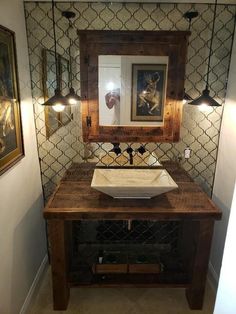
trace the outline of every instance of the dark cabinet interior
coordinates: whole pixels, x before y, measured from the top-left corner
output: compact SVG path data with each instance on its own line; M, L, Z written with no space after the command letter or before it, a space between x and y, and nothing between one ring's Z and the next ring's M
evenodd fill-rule
M150 221L146 220L142 221L116 221L103 220L99 221L79 221L73 222L72 228L73 238L70 267L70 282L76 285L117 284L136 284L143 285L148 283L153 285L164 284L186 284L188 280L186 265L184 263L184 257L181 251L179 238L182 232L182 223L177 221Z

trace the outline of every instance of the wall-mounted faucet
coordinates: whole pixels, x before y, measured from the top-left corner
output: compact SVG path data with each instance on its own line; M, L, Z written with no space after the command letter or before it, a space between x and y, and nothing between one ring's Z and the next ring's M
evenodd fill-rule
M121 155L121 148L119 147L120 143L112 143L113 144L113 148L109 151L111 152L113 152L118 156L120 153Z
M142 155L146 152L146 151L145 147L142 145L136 150Z
M133 156L132 152L133 154L133 149L130 147L129 146L126 150L126 151L129 155L129 162L131 166L133 163Z

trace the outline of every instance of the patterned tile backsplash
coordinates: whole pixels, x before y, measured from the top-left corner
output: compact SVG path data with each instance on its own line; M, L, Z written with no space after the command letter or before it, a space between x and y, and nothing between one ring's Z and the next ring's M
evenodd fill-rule
M187 30L189 25L183 15L186 11L195 10L199 12L199 16L192 22L186 70L185 90L191 96L196 98L205 87L207 63L212 26L213 10L213 5L208 4L138 3L119 3L60 2L56 4L56 29L58 53L68 60L69 42L67 35L68 21L60 15L62 10L71 10L76 13L76 17L73 21L74 28L68 33L74 43L71 48L73 57L72 68L73 86L80 94L80 79L79 42L76 33L76 29L131 30ZM44 102L43 82L43 49L53 49L52 15L50 2L25 2L25 11L30 61L32 86L39 155L45 199L49 197L59 181L72 162L83 162L89 160L99 161L100 155L106 154L113 146L109 143L84 143L82 137L81 106L72 107L72 116L66 112L64 119L49 112L46 121L44 107L40 104ZM147 151L155 152L159 160L169 159L178 161L191 177L199 183L210 196L213 185L222 112L222 107L211 109L203 113L197 108L184 104L181 128L181 140L177 143L121 143L121 150L126 149L130 144L134 149L143 144ZM209 85L212 94L219 103L224 103L234 30L236 5L217 5L217 19L213 43L213 49ZM48 138L45 127L51 128L56 121L59 128ZM191 157L185 160L183 154L186 147L191 147Z

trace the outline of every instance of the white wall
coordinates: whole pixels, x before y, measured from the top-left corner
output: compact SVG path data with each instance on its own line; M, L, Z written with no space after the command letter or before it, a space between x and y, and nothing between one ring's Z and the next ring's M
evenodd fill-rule
M232 200L233 197L234 185L236 178L236 160L235 162L236 154L236 90L235 86L236 76L236 38L235 36L234 41L233 53L232 53L230 70L226 100L223 116L218 154L215 181L213 192L213 201L223 210L223 217L221 221L216 223L213 241L210 263L211 268L215 276L215 280L218 281L220 271L224 245L228 222Z
M234 190L234 195L230 215L225 245L224 254L222 263L222 267L220 275L220 279L218 288L216 302L214 312L214 314L236 314L236 297L235 299L236 291L236 280L235 282L236 274L236 266L235 268L236 260L236 252L235 248L236 230L235 226L236 224L236 187Z
M16 32L16 42L21 102L23 132L25 151L25 157L7 172L0 176L0 313L5 314L12 314L19 313L25 299L39 267L46 253L45 228L42 214L43 200L37 151L31 94L28 54L25 26L23 0L0 0L0 24Z

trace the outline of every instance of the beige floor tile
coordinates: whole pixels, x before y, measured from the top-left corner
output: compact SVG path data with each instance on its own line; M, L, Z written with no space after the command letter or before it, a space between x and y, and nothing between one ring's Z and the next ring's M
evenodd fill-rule
M213 314L214 301L215 297L213 292L209 285L207 285L204 307L202 311L191 311L188 306L185 296L184 289L164 288L72 288L69 305L67 311L53 311L50 267L46 272L38 293L32 305L31 305L29 314L54 314L58 313L75 314Z

